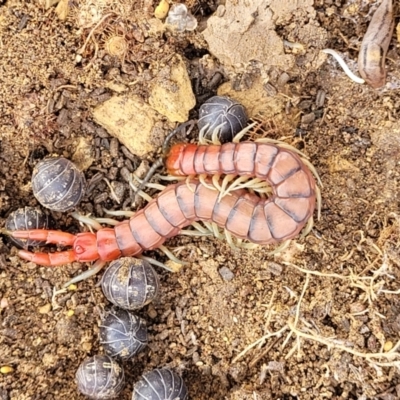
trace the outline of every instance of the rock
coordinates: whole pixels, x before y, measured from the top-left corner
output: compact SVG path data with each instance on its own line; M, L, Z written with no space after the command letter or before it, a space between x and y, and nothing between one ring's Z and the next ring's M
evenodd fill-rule
M264 0L251 0L247 1L227 0L225 6L220 5L214 15L209 18L207 26L203 33L205 39L209 46L210 52L228 68L238 68L249 63L254 60L267 65L275 65L284 70L290 69L294 64L294 56L285 54L282 40L275 31L275 21L277 17L271 7L266 6ZM298 7L306 0L295 2ZM289 8L281 7L282 12L291 10ZM283 1L279 3L288 3L288 0Z
M180 56L176 56L175 60L161 70L153 82L149 100L151 106L161 114L167 117L170 122L184 122L188 121L189 111L195 106L196 102L192 89L186 66L183 60Z
M81 136L77 138L78 142L75 145L75 151L72 156L72 160L76 165L80 171L85 171L91 166L94 161L93 150L90 140L85 137Z
M65 21L67 19L69 12L69 0L60 0L56 8L56 13L61 21Z
M128 148L131 153L141 157L155 150L155 144L159 135L159 130L154 127L159 116L155 111L138 96L130 95L124 96L114 96L100 105L96 107L93 113L94 120L104 128L106 129L109 134L115 137Z
M256 118L262 121L266 121L270 120L280 127L280 131L285 132L293 132L299 123L299 113L296 107L292 107L289 112L289 114L286 114L285 107L287 101L284 96L280 96L270 97L262 81L262 77L256 77L252 82L251 88L240 90L233 89L230 82L226 82L219 87L217 93L220 96L228 96L243 104L248 114L249 118ZM289 91L286 95L290 96Z

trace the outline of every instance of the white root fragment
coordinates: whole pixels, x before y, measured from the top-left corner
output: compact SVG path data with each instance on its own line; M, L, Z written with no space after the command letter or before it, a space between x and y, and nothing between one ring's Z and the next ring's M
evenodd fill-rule
M328 54L332 55L337 61L339 63L343 70L350 79L356 83L360 84L364 84L365 80L359 77L353 73L343 59L335 50L331 49L323 49L322 52Z

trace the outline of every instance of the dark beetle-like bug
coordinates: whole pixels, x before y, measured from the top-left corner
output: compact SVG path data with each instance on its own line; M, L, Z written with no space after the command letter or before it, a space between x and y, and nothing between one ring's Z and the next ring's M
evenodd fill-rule
M222 143L232 141L233 137L245 127L247 122L247 116L243 105L228 97L218 96L214 96L205 102L199 109L199 114L198 127L201 133L201 136L207 139L214 139L215 136Z
M106 353L112 357L117 357L123 360L128 359L137 354L146 347L148 340L148 336L146 324L144 320L123 309L116 309L107 314L100 326L100 341Z
M127 310L133 310L141 308L155 299L159 292L159 282L157 274L149 263L142 259L138 259L131 257L124 257L111 262L104 274L101 283L103 292L106 298L115 305Z
M85 179L81 171L70 161L62 157L44 159L35 166L32 177L32 187L34 195L41 205L52 210L62 212L67 211L75 207L80 201L85 191Z
M125 384L125 378L123 369L117 362L107 355L97 355L84 360L79 367L76 373L76 381L79 391L86 396L92 399L111 399L116 397L122 390Z
M41 229L49 229L51 225L50 217L44 213L41 209L32 207L26 207L15 210L7 217L5 224L5 228L10 231L20 230ZM26 249L30 246L38 246L46 243L35 240L29 239L15 239L10 236L10 239L13 244L20 248Z
M188 391L186 386L181 377L169 369L164 368L162 369L158 369L145 373L139 381L135 384L133 393L132 400L184 400L188 399Z

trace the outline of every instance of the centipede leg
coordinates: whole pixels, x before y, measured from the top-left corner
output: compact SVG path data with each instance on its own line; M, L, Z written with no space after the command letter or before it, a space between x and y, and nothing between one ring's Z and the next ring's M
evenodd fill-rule
M181 260L180 260L176 257L173 254L168 248L163 245L161 245L160 247L159 245L159 250L163 251L167 256L168 258L176 263L183 265L187 265L189 263Z
M313 217L310 217L306 225L303 229L302 233L301 234L301 238L303 238L307 236L311 231L314 224L314 222Z
M320 188L317 185L315 189L316 194L317 204L317 217L319 221L321 218L321 213L322 197Z
M257 122L253 122L253 123L249 125L243 129L238 133L235 135L232 141L234 143L239 143L240 141L246 133L250 131L256 124L257 126Z
M71 216L80 222L80 223L88 225L89 227L94 229L95 230L100 230L102 227L99 222L95 219L89 217L78 213L79 212L75 212L71 213Z
M106 263L106 261L99 260L95 262L91 268L76 276L66 283L61 287L66 288L72 284L85 280L95 275L103 268Z
M267 254L270 255L274 255L279 253L285 250L286 250L289 245L291 241L292 240L287 240L283 242L280 245L272 251Z
M136 256L136 257L147 261L151 264L162 268L165 269L170 272L175 272L175 271L166 265L152 258L141 255Z

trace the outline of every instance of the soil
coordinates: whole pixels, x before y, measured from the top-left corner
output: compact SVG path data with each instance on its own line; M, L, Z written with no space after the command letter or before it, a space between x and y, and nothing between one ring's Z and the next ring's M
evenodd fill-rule
M78 144L86 143L92 160L84 168L89 187L77 211L102 218L105 209L131 209L133 195L121 170L136 171L142 162L155 163L162 149L150 152L145 160L133 155L93 121L92 110L121 89L148 102L150 83L175 54L184 57L198 103L189 116L196 119L199 104L215 93L221 84L243 95L260 81L265 102L278 100L285 105L279 114L257 116L261 126L254 135L270 135L302 150L315 167L323 183L321 217L307 236L295 238L286 250L270 255L273 248L231 249L227 243L214 238L177 236L168 242L169 249L180 248L179 258L189 263L174 274L158 268L162 288L158 299L137 313L147 320L150 338L148 348L133 359L123 363L128 384L118 399L130 399L133 385L146 370L168 366L183 376L192 399L400 399L400 355L397 351L400 331L399 245L400 223L399 206L400 104L398 93L400 79L398 41L393 37L386 62L388 70L387 86L379 90L351 82L332 59L319 60L319 51L327 46L345 54L350 66L354 68L359 46L376 5L374 1L317 0L291 14L290 20L277 21L274 31L290 44L282 49L294 63L263 67L261 72L255 64L230 66L213 57L202 34L208 18L218 9L213 0L186 0L186 4L199 22L198 30L179 33L168 31L148 35L157 2L150 0L122 3L95 30L95 5L107 2L70 2L68 18L60 20L53 6L47 9L38 1L4 0L0 2L0 129L0 228L9 214L20 207L38 205L32 193L30 182L34 164L50 154L73 158ZM85 357L102 353L98 336L101 317L110 305L102 294L98 276L77 284L75 290L54 294L65 282L89 266L78 262L53 269L22 261L5 235L0 242L0 400L83 399L76 389L75 372ZM84 229L67 213L51 213L57 228L74 233ZM160 117L159 126L164 136L176 125ZM128 43L114 49L109 42L114 35L123 36ZM166 255L156 250L145 255L165 263ZM200 67L203 59L212 60L213 70ZM113 184L119 203L115 199L103 177ZM307 51L300 51L294 43L307 43ZM196 133L178 139L196 141Z

